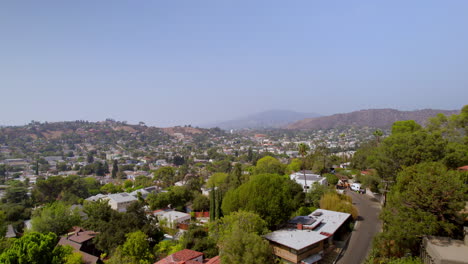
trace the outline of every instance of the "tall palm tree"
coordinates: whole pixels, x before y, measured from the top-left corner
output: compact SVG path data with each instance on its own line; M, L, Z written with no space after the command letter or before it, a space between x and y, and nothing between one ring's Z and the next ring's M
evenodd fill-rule
M376 138L377 140L377 144L381 143L380 142L380 138L383 136L383 132L380 130L375 130L373 133L373 134Z
M300 143L298 146L298 151L299 153L302 157L302 166L301 166L303 170L304 177L304 181L305 183L304 188L306 188L307 187L305 171L305 157L310 148L309 147L309 146L303 143Z

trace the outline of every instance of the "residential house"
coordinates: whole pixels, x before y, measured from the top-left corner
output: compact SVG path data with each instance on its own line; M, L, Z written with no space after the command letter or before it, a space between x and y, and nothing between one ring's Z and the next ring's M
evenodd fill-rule
M74 227L73 232L61 237L58 244L63 246L68 245L72 247L74 252L78 252L82 257L84 264L91 264L98 263L99 259L100 251L96 250L94 246L92 241L94 237L95 237L97 233L93 231L85 230L79 227Z
M116 194L109 194L108 197L109 204L111 207L113 209L120 212L126 212L127 208L132 202L137 201L137 198L127 193L118 193Z
M313 174L313 172L309 170L304 170L306 171L301 171L293 173L290 175L290 179L301 185L304 190L305 191L309 190L311 186L315 183L317 183L324 186L328 185L326 178L316 174Z
M151 186L149 187L148 187L136 190L130 193L130 195L135 196L133 197L138 198L138 193L141 193L142 198L146 199L146 198L150 193L154 193L155 194L161 191L161 188L157 186Z
M333 244L333 239L346 230L349 225L345 225L351 221L351 214L321 209L317 209L308 216L299 216L290 220L287 228L278 230L264 236L270 243L273 249L273 253L287 263L294 263L309 264L318 262L323 256L324 249Z
M172 228L176 228L181 224L187 224L189 223L191 218L190 214L185 213L176 211L174 210L167 211L163 210L158 210L153 213L156 216L160 222L160 224L165 222L168 227Z
M112 209L113 209L120 212L126 212L128 206L133 202L138 200L136 197L131 195L127 193L118 193L114 194L107 194L109 195L98 194L85 199L86 201L90 201L107 200Z

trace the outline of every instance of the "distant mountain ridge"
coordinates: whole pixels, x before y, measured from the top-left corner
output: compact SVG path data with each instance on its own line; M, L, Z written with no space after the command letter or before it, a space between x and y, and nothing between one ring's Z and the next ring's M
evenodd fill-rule
M301 120L307 118L311 118L320 116L319 114L313 113L303 113L287 110L270 110L236 119L209 124L205 125L201 125L201 127L218 127L225 130L234 129L251 129L274 128L279 128L296 121Z
M307 118L287 125L286 128L291 129L328 129L332 128L356 126L363 127L389 128L395 121L414 120L418 123L424 125L424 124L428 118L435 116L439 113L446 115L458 114L460 110L446 110L426 109L410 111L401 111L394 109L368 109L346 113L337 114L314 118Z

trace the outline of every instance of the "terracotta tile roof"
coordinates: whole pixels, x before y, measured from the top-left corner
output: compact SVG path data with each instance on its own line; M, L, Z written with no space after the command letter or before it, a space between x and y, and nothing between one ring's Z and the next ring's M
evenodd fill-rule
M188 249L184 249L169 256L153 264L182 264L180 263L189 264L198 264L201 262L194 261L192 260L203 255L203 253Z
M460 167L457 169L463 171L468 171L468 165Z
M219 264L221 263L220 256L215 256L217 257L212 258L207 262L204 264Z

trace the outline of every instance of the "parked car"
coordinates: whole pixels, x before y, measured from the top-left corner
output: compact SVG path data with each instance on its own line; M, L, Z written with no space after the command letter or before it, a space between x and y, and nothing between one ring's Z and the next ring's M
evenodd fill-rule
M361 184L359 183L353 183L353 185L352 183L350 187L351 189L352 190L358 192L361 190Z

